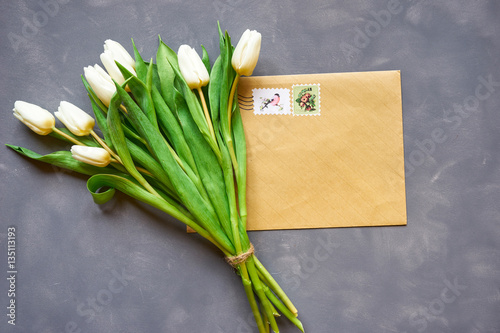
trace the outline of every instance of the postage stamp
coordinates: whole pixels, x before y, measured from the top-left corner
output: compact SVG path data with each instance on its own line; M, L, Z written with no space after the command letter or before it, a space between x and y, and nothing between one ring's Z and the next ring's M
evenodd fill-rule
M293 102L293 114L302 116L305 115L320 115L320 84L301 84L299 85L293 85L292 89L293 91L292 104Z
M256 88L252 90L253 98L254 114L259 115L291 115L290 96L290 90L285 88L279 88L275 89L271 88Z

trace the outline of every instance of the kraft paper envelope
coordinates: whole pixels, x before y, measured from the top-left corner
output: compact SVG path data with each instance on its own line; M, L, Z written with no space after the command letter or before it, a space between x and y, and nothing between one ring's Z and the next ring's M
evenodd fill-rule
M240 106L247 139L248 159L248 230L257 230L397 225L406 225L406 211L400 71L382 71L373 72L250 77L242 77L238 88Z

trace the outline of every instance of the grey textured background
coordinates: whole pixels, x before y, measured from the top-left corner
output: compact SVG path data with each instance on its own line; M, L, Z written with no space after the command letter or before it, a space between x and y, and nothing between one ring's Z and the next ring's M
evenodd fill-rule
M254 75L267 75L386 70L401 69L405 147L408 223L407 227L390 227L254 232L250 234L261 258L297 305L307 332L412 332L500 333L500 171L499 167L500 137L500 6L498 1L438 1L400 0L362 1L265 1L221 0L200 2L168 1L71 0L3 1L0 5L0 142L21 145L45 154L62 145L54 139L37 137L11 115L14 100L26 100L54 111L62 99L88 109L90 105L79 77L84 66L98 62L104 39L111 38L131 48L131 36L146 59L155 53L158 33L174 50L183 42L198 47L202 42L213 57L218 52L217 19L236 41L246 28L256 29L263 34L261 58ZM241 283L214 248L185 233L183 226L162 213L120 195L104 206L96 206L85 188L85 177L23 158L0 146L0 332L74 332L256 332ZM6 232L9 225L17 227L17 326L7 325L7 283ZM293 326L280 319L282 332L297 332Z

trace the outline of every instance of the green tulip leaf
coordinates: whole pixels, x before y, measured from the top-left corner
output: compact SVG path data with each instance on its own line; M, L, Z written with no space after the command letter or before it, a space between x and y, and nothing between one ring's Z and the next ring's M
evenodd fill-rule
M135 43L132 38L132 41L135 60L135 69L137 76L141 81L146 82L147 72L148 71L147 66L136 47Z
M202 61L206 68L208 73L210 74L211 70L209 57L208 53L203 45L201 45L202 51Z
M220 161L220 152L218 148L216 140L211 136L207 121L205 117L203 109L198 98L192 90L191 90L181 74L180 70L171 64L174 71L177 77L176 80L180 86L180 91L187 105L194 120L203 136L210 146Z
M173 193L174 189L166 172L162 169L160 164L150 155L150 153L144 150L139 146L130 140L126 140L126 144L133 159L135 161L147 170L161 183Z
M177 56L173 50L171 49L164 43L160 40L160 41L156 56L157 71L160 82L160 91L165 101L171 110L175 112L174 95L174 88L173 90L176 75L172 66L177 65Z
M231 88L233 82L235 77L231 62L232 52L232 47L229 35L228 36L227 31L225 37L221 37L221 46L220 50L221 66L221 70L222 72L220 80L220 128L224 139L227 140L231 137L231 132L228 115L228 101Z
M87 182L87 187L92 195L93 199L96 204L103 204L107 202L113 198L115 193L115 188L111 187L104 190L102 190L102 187L98 187L100 188L93 192L91 192L89 186L89 182Z
M185 135L187 141L192 151L195 151L194 157L203 185L206 190L207 194L212 205L226 234L231 235L229 212L229 206L226 194L226 189L224 183L224 176L220 165L216 156L200 132L191 115L186 105L178 105L178 112Z
M216 60L211 71L210 75L210 79L208 87L208 91L210 110L212 121L215 127L219 123L220 109L221 83L222 71L222 58L219 56Z
M196 172L196 167L192 153L187 143L178 119L173 113L166 103L157 89L153 85L152 93L152 97L155 107L159 124L168 141L171 142L180 159Z
M142 185L147 187L147 183L142 175L137 170L135 166L131 155L127 145L125 135L122 126L121 119L118 108L121 103L120 96L119 94L115 94L111 100L107 116L107 122L109 130L109 134L117 153L121 160L123 165L130 175L139 181ZM115 82L116 87L123 89Z
M246 218L247 214L245 201L246 203L246 177L247 157L246 142L243 124L242 120L239 106L237 100L234 105L235 110L233 114L232 120L233 138L236 157L238 164L238 170L236 178L238 191L238 197L240 210L240 214L243 218L243 225L246 230Z
M126 80L127 85L131 91L137 103L153 125L157 127L157 123L156 116L153 101L152 101L150 92L147 87L145 83L136 76L131 73L124 67L120 64L116 63L123 75ZM152 71L148 70L148 71L152 81ZM148 67L151 68L151 66Z

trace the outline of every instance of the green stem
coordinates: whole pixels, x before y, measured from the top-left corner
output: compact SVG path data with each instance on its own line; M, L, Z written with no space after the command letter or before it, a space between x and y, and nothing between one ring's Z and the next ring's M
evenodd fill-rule
M294 316L297 316L298 312L296 308L288 297L279 285L275 280L258 259L254 254L253 258L255 265L264 281L272 290L282 301Z
M123 164L119 156L112 150L110 148L92 129L90 132L90 133L95 139L106 151L118 161L118 163Z
M242 279L244 288L253 314L255 319L260 333L266 333L266 325L265 325L259 310L255 296L254 291L253 293L252 283L249 277L248 271L245 262L239 265L241 277Z
M229 202L230 210L231 227L236 255L241 254L242 252L242 247L239 230L239 221L235 196L234 175L230 164L227 164L224 170L224 176L226 184L228 198ZM245 261L238 266L245 290L248 299L260 333L265 333L266 329L259 310L255 296L253 292L252 283L248 273L247 266Z
M302 324L300 320L281 302L271 291L268 287L264 285L263 288L265 293L267 297L276 308L282 313L295 325L304 333L304 329Z
M204 96L204 94L200 86L199 88L198 86L197 90L201 100L203 109L204 110L204 114L209 128L210 134L214 141L216 141L215 133L214 132L213 125L211 119L206 102Z
M154 177L152 173L151 173L147 170L141 167L136 167L136 169L140 172L149 176Z
M228 116L228 128L231 128L232 122L231 124L232 113L233 103L234 97L239 80L240 76L239 74L236 74L236 76L233 82L230 93L229 97L227 114Z
M274 315L273 309L271 305L269 300L265 294L262 283L259 277L256 269L254 264L253 255L248 258L246 262L249 274L257 295L259 298L262 305L263 309L266 313L272 330L276 333L280 332L279 331Z
M227 113L228 119L228 127L229 131L228 136L226 139L232 163L237 177L239 173L238 164L235 153L232 135L231 131L232 125L232 116L233 102L240 76L241 75L237 74L233 82L230 93L229 97Z
M227 140L228 147L232 163L235 170L235 173L238 173L238 164L235 153L234 146L232 138L231 138Z
M266 312L264 311L262 314L265 327L265 333L270 333L269 324L269 320Z
M68 135L62 131L55 127L53 127L52 130L63 137L70 141L76 145L86 146L86 145L72 137Z
M246 181L244 181L243 177L246 177L246 172L244 175L243 172L238 172L237 176L238 198L238 202L239 212L242 223L244 230L248 229L247 228L247 213L246 192Z

